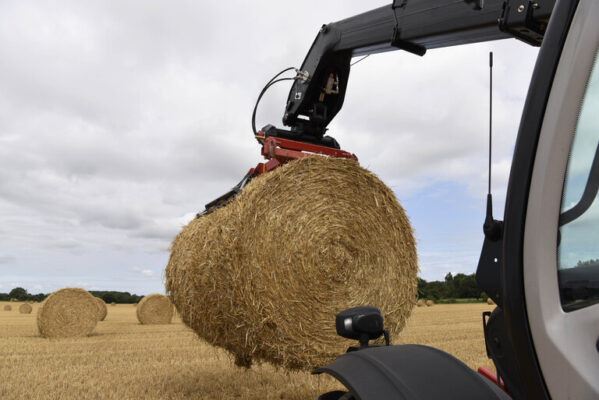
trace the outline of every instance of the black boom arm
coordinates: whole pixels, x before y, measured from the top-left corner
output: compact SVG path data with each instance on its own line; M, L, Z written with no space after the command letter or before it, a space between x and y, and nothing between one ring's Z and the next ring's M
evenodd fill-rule
M427 49L516 37L532 45L540 46L555 0L520 1L504 0L395 0L392 5L378 8L337 22L322 26L305 59L290 91L283 119L284 125L291 127L291 131L301 135L311 136L318 140L324 135L326 128L342 107L349 75L351 57L400 49L423 56Z

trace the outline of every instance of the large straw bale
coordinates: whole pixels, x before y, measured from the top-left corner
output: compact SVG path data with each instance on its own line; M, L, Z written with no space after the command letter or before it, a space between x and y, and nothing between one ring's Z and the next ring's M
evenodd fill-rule
M167 290L183 321L211 344L227 349L235 355L237 365L249 367L254 359L290 369L308 369L325 364L344 352L351 342L335 335L334 314L348 308L361 305L377 306L381 310L393 338L402 329L413 307L417 292L417 258L414 239L409 221L393 192L374 175L361 167L353 160L317 157L307 157L287 164L252 180L236 198L226 206L190 222L174 240L165 273Z
M145 296L139 303L136 309L137 318L141 324L167 324L171 322L173 314L173 305L167 296L159 294L150 294L152 295Z
M106 317L107 313L107 306L103 299L99 297L95 297L95 298L97 305L97 311L98 321L104 321Z
M87 336L92 332L97 323L98 309L97 302L92 294L83 289L77 288L65 288L59 290L48 296L40 306L37 315L37 322L39 331L42 336L51 338L62 337L68 337Z
M5 310L3 311L10 311L12 310L12 306L10 305L5 305L3 309Z
M31 305L27 303L24 303L19 306L19 312L22 314L30 314L32 311L32 307Z
M424 306L425 305L425 301L423 299L419 299L417 302L417 306L420 307Z
M435 304L433 300L427 300L426 302L426 306L429 307L433 306Z

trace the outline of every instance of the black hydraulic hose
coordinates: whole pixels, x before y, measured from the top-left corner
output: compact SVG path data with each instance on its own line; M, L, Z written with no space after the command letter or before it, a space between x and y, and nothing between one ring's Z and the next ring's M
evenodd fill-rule
M281 71L272 78L265 86L260 93L256 102L252 115L252 130L255 137L257 133L255 122L256 114L258 105L262 97L267 90L274 84L278 82L288 80L293 80L297 78L284 78L276 79L285 72L296 69L294 67L290 67Z

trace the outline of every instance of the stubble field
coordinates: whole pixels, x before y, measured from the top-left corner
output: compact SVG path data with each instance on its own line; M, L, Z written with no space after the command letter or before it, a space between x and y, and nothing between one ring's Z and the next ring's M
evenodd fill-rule
M232 358L225 352L205 344L177 318L170 325L139 325L133 305L109 306L106 320L99 323L90 337L70 339L46 339L39 337L36 325L36 315L39 304L34 304L32 314L20 314L18 310L20 303L0 303L0 399L256 399L314 399L319 393L339 387L337 383L328 377L312 376L308 373L287 373L267 365L257 365L246 371L234 366ZM399 338L391 338L395 344L412 343L429 345L449 352L473 368L485 366L493 370L491 361L486 358L480 313L493 308L486 304L454 304L415 308L407 326ZM6 304L12 304L12 311L2 311Z

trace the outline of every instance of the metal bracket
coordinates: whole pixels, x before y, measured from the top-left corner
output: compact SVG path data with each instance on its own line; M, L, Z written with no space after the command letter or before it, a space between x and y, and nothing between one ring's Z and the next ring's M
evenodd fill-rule
M533 1L519 0L504 0L502 15L499 20L499 26L500 30L509 34L520 40L537 47L541 45L547 27L548 21L555 4L555 0L537 0Z
M426 52L426 48L420 45L407 41L401 39L401 30L399 26L398 9L401 15L407 9L408 0L393 0L391 7L395 20L395 24L391 41L391 46L401 49L416 55L423 56Z
M478 11L483 9L484 5L484 0L464 0L464 2L471 5L473 10L477 10Z
M391 43L392 46L397 48L419 56L424 56L427 50L425 47L412 42L406 41L401 39L401 31L399 27L395 26L393 31L393 35Z

